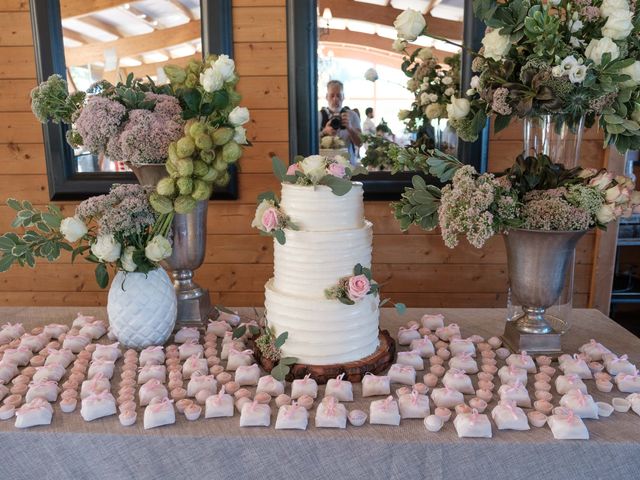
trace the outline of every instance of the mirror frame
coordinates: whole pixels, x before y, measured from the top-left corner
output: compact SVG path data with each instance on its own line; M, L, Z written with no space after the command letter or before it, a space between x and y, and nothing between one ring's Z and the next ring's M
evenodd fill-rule
M289 119L289 142L290 158L300 155L306 156L318 153L319 147L317 111L318 111L317 58L318 33L317 28L317 0L286 0L287 24ZM405 188L411 186L411 179L417 172L403 172L393 175L389 172L371 172L367 175L353 178L364 183L364 200L398 200ZM478 140L472 143L459 142L458 158L465 163L473 166L480 172L485 172L487 167L489 127L488 122ZM480 48L485 25L473 16L472 0L465 0L465 8L463 32L463 44L476 51ZM468 87L473 74L471 70L472 54L463 50L461 79L464 92ZM436 185L440 183L433 177L420 174Z
M114 183L138 183L133 173L99 172L77 173L73 165L73 150L66 141L65 135L67 130L65 125L48 122L42 126L50 200L81 200L96 195L107 193ZM31 22L38 84L56 73L66 79L66 72L59 0L30 0ZM233 56L232 12L231 0L200 0L201 10L201 30L203 55L213 52ZM237 168L234 164L229 170L231 180L226 187L214 189L211 200L234 200L238 198L238 181Z

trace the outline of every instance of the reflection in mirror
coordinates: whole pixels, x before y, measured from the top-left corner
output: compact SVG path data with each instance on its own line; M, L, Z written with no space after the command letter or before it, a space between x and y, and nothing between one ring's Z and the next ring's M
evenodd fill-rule
M137 78L149 78L159 84L168 83L162 67L168 64L185 66L189 60L201 57L202 48L201 37L200 0L146 0L130 2L109 0L88 2L75 0L61 1L61 16L66 74L70 91L87 90L92 84L104 80L114 84L125 79L130 74ZM104 154L96 155L80 148L74 149L73 170L78 173L95 172L123 172L129 169L120 161L114 161Z
M320 153L329 156L340 154L348 155L352 164L361 163L372 171L389 171L387 152L392 145L437 148L451 154L457 154L457 137L447 125L442 101L453 96L460 96L460 47L444 41L422 36L408 45L405 52L394 50L393 43L397 36L393 21L404 9L411 8L426 15L429 31L457 44L462 44L463 0L318 0L318 92L320 143ZM420 61L407 66L402 64L406 57L421 47Z

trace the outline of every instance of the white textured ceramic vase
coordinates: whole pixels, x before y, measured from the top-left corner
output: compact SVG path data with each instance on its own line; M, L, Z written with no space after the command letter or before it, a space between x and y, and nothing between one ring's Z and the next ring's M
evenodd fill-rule
M175 325L177 314L177 301L174 287L165 270L158 268L146 274L140 273L126 273L119 271L114 278L109 291L107 309L111 330L121 344L128 348L141 349L150 346L164 344L170 335Z

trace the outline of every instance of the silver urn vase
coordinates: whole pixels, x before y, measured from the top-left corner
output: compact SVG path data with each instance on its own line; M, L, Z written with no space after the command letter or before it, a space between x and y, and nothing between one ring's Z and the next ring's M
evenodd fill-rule
M208 199L197 203L195 209L187 214L175 214L172 224L173 254L162 262L164 268L171 271L177 298L177 314L176 327L204 325L211 312L212 308L208 290L201 287L193 281L194 270L200 267L204 260L206 248ZM158 181L167 176L165 164L151 164L135 166L128 164L141 185L156 185Z
M585 235L586 231L544 231L520 229L511 229L503 237L506 245L509 282L512 296L515 302L522 306L523 313L506 324L504 341L515 351L524 350L534 353L557 354L561 352L561 333L553 329L554 320L547 313L547 309L556 303L562 292L569 267L573 269L573 257L577 243Z

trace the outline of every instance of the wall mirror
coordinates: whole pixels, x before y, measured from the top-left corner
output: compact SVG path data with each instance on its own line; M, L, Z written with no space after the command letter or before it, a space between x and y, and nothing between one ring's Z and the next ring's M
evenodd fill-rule
M35 50L38 82L45 80L52 74L57 73L67 80L70 91L85 90L93 83L103 79L113 83L124 79L132 72L137 79L149 77L158 83L167 83L162 67L167 64L184 65L193 58L200 58L210 52L233 55L231 0L147 0L135 1L113 0L31 0L30 4ZM136 183L134 175L125 166L102 155L93 155L81 149L73 149L65 140L66 126L49 123L43 126L43 131L50 196L52 200L79 199L107 192L113 183ZM215 190L211 199L237 199L237 172L233 166L229 185Z
M408 78L401 70L402 54L393 51L392 44L397 35L392 23L403 10L410 8L424 13L430 31L453 42L477 50L484 31L484 25L473 18L472 0L287 0L287 25L289 65L289 80L290 150L293 154L307 155L320 152L323 125L331 111L324 114L317 113L327 105L336 112L336 104L330 106L327 97L327 81L338 80L344 85L344 99L339 108L355 110L360 127L364 131L365 122L371 133L403 145L412 143L422 134L406 130L406 125L397 117L400 110L409 109L416 96L406 88ZM488 142L488 127L476 143L458 142L446 127L446 122L434 120L421 127L430 146L437 146L482 171L486 170ZM364 184L365 198L384 200L399 198L415 172L402 172L392 175L384 165L369 165L369 175L359 178ZM460 91L466 91L471 77L471 56L462 49L444 41L421 37L409 46L409 51L421 46L429 46L441 65L446 57L457 57ZM366 153L366 144L352 150L352 164L361 162ZM366 119L369 108L373 118Z

